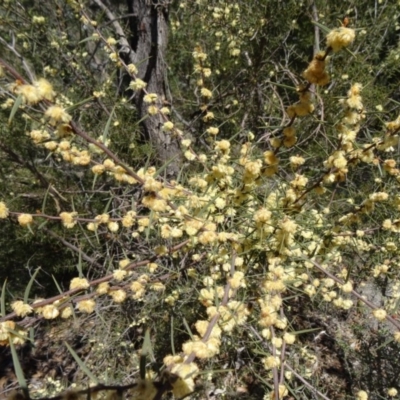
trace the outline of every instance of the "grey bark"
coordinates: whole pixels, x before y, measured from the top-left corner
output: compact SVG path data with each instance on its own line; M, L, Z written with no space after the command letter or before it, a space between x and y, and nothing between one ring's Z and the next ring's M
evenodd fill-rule
M162 107L166 102L165 76L167 67L165 57L167 47L168 29L168 1L158 0L127 0L128 12L133 15L130 19L130 29L131 33L130 44L135 56L135 63L139 71L138 77L147 83L147 92L158 94L157 107ZM176 138L172 137L170 133L163 131L162 127L165 121L161 115L147 116L148 104L143 102L144 93L142 91L133 97L141 119L145 118L142 123L145 138L149 140L156 149L159 161L164 164L174 159L168 166L168 175L176 175L180 166L180 153L179 144Z

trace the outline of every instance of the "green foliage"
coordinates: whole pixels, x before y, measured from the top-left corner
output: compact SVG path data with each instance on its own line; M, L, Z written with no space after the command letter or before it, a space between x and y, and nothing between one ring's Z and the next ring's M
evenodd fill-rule
M8 309L0 324L0 344L12 343L12 356L27 336L23 328L40 321L40 328L30 332L35 342L41 337L57 342L71 328L76 340L64 340L81 348L79 354L71 346L70 352L80 368L71 386L93 374L102 385L60 396L75 398L98 392L108 398L159 399L171 391L175 398L204 398L212 393L230 398L319 398L372 399L394 397L399 370L391 355L399 352L400 324L397 320L400 292L398 233L400 229L398 84L398 3L295 1L240 2L189 0L170 5L165 98L144 88L137 90L145 76L137 71L143 59L129 65L119 28L129 41L149 39L151 32L142 27L122 2L59 0L51 2L5 1L0 5L0 102L0 281L8 281L2 288L2 307ZM145 140L134 96L142 96L149 109L146 119L157 115L161 131L179 140L183 161L178 174L170 174L170 163L159 164L156 143ZM31 396L48 397L54 393L44 386L37 391L20 364L19 379L28 379ZM335 48L334 32L343 34L346 45ZM154 16L167 15L161 3ZM330 76L321 85L323 72Z

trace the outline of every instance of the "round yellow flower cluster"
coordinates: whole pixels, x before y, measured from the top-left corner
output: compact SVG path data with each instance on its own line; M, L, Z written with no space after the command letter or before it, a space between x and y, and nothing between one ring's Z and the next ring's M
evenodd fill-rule
M0 323L0 346L8 346L10 341L16 345L24 343L27 337L27 332L24 331L18 328L14 321L5 321Z
M14 93L21 96L24 102L30 105L34 105L43 100L53 101L56 93L51 85L46 79L42 78L32 83L32 85L28 84L14 84L12 87Z
M327 46L333 49L334 52L338 52L343 48L348 47L354 40L356 36L355 30L347 27L342 26L329 32L327 36Z
M329 74L325 71L327 59L327 54L324 52L320 52L315 55L313 59L307 68L303 73L304 78L310 83L319 85L320 86L324 86L328 84L330 80Z

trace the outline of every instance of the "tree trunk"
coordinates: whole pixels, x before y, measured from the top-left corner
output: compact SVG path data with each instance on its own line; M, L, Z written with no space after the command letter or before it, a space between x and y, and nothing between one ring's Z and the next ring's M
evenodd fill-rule
M131 39L130 44L132 49L135 53L135 63L139 71L138 77L147 83L147 91L158 95L157 105L160 109L166 103L165 79L166 67L165 57L166 53L168 32L168 2L161 0L127 0L129 13L135 15L130 20ZM150 116L147 112L148 104L143 102L144 93L141 91L133 97L141 119L144 118L142 125L144 132L145 138L151 142L157 151L158 158L162 164L174 159L168 166L168 175L176 175L179 170L180 162L180 151L178 141L167 132L163 131L162 127L165 121L160 114Z

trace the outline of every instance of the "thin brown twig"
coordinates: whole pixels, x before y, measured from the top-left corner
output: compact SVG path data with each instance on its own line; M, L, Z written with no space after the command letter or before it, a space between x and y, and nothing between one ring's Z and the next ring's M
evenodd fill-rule
M66 240L52 231L48 229L44 228L41 229L51 236L59 241L65 246L81 255L82 258L86 261L98 268L101 269L104 267L89 256L79 248Z
M289 365L286 362L285 364L285 368L287 369L298 379L314 394L315 394L321 397L322 399L327 400L332 400L329 398L319 391L312 385L308 382L299 374Z
M311 259L307 259L307 261L312 263L316 268L340 285L344 285L346 283L339 278L338 278L334 275L326 270L319 264ZM353 294L357 299L361 301L371 309L374 310L379 309L379 307L375 305L357 292L353 289L351 292L352 296ZM400 330L400 321L398 321L390 315L386 315L385 319L392 324L398 329Z
M64 292L59 295L48 298L42 301L30 305L34 309L42 307L46 305L51 304L58 300L62 300L70 297L77 294L83 290L78 288L70 290ZM161 255L154 255L148 259L137 262L131 263L123 269L128 270L132 270L138 267L146 265L162 257ZM113 274L107 275L89 282L89 287L93 287L101 283L111 281L113 278ZM186 240L170 248L168 253L170 254L178 250L186 245L190 240ZM10 320L17 317L17 313L13 312L1 318L0 317L0 322ZM75 299L75 301L78 301L92 297L93 297L97 294L94 292Z

